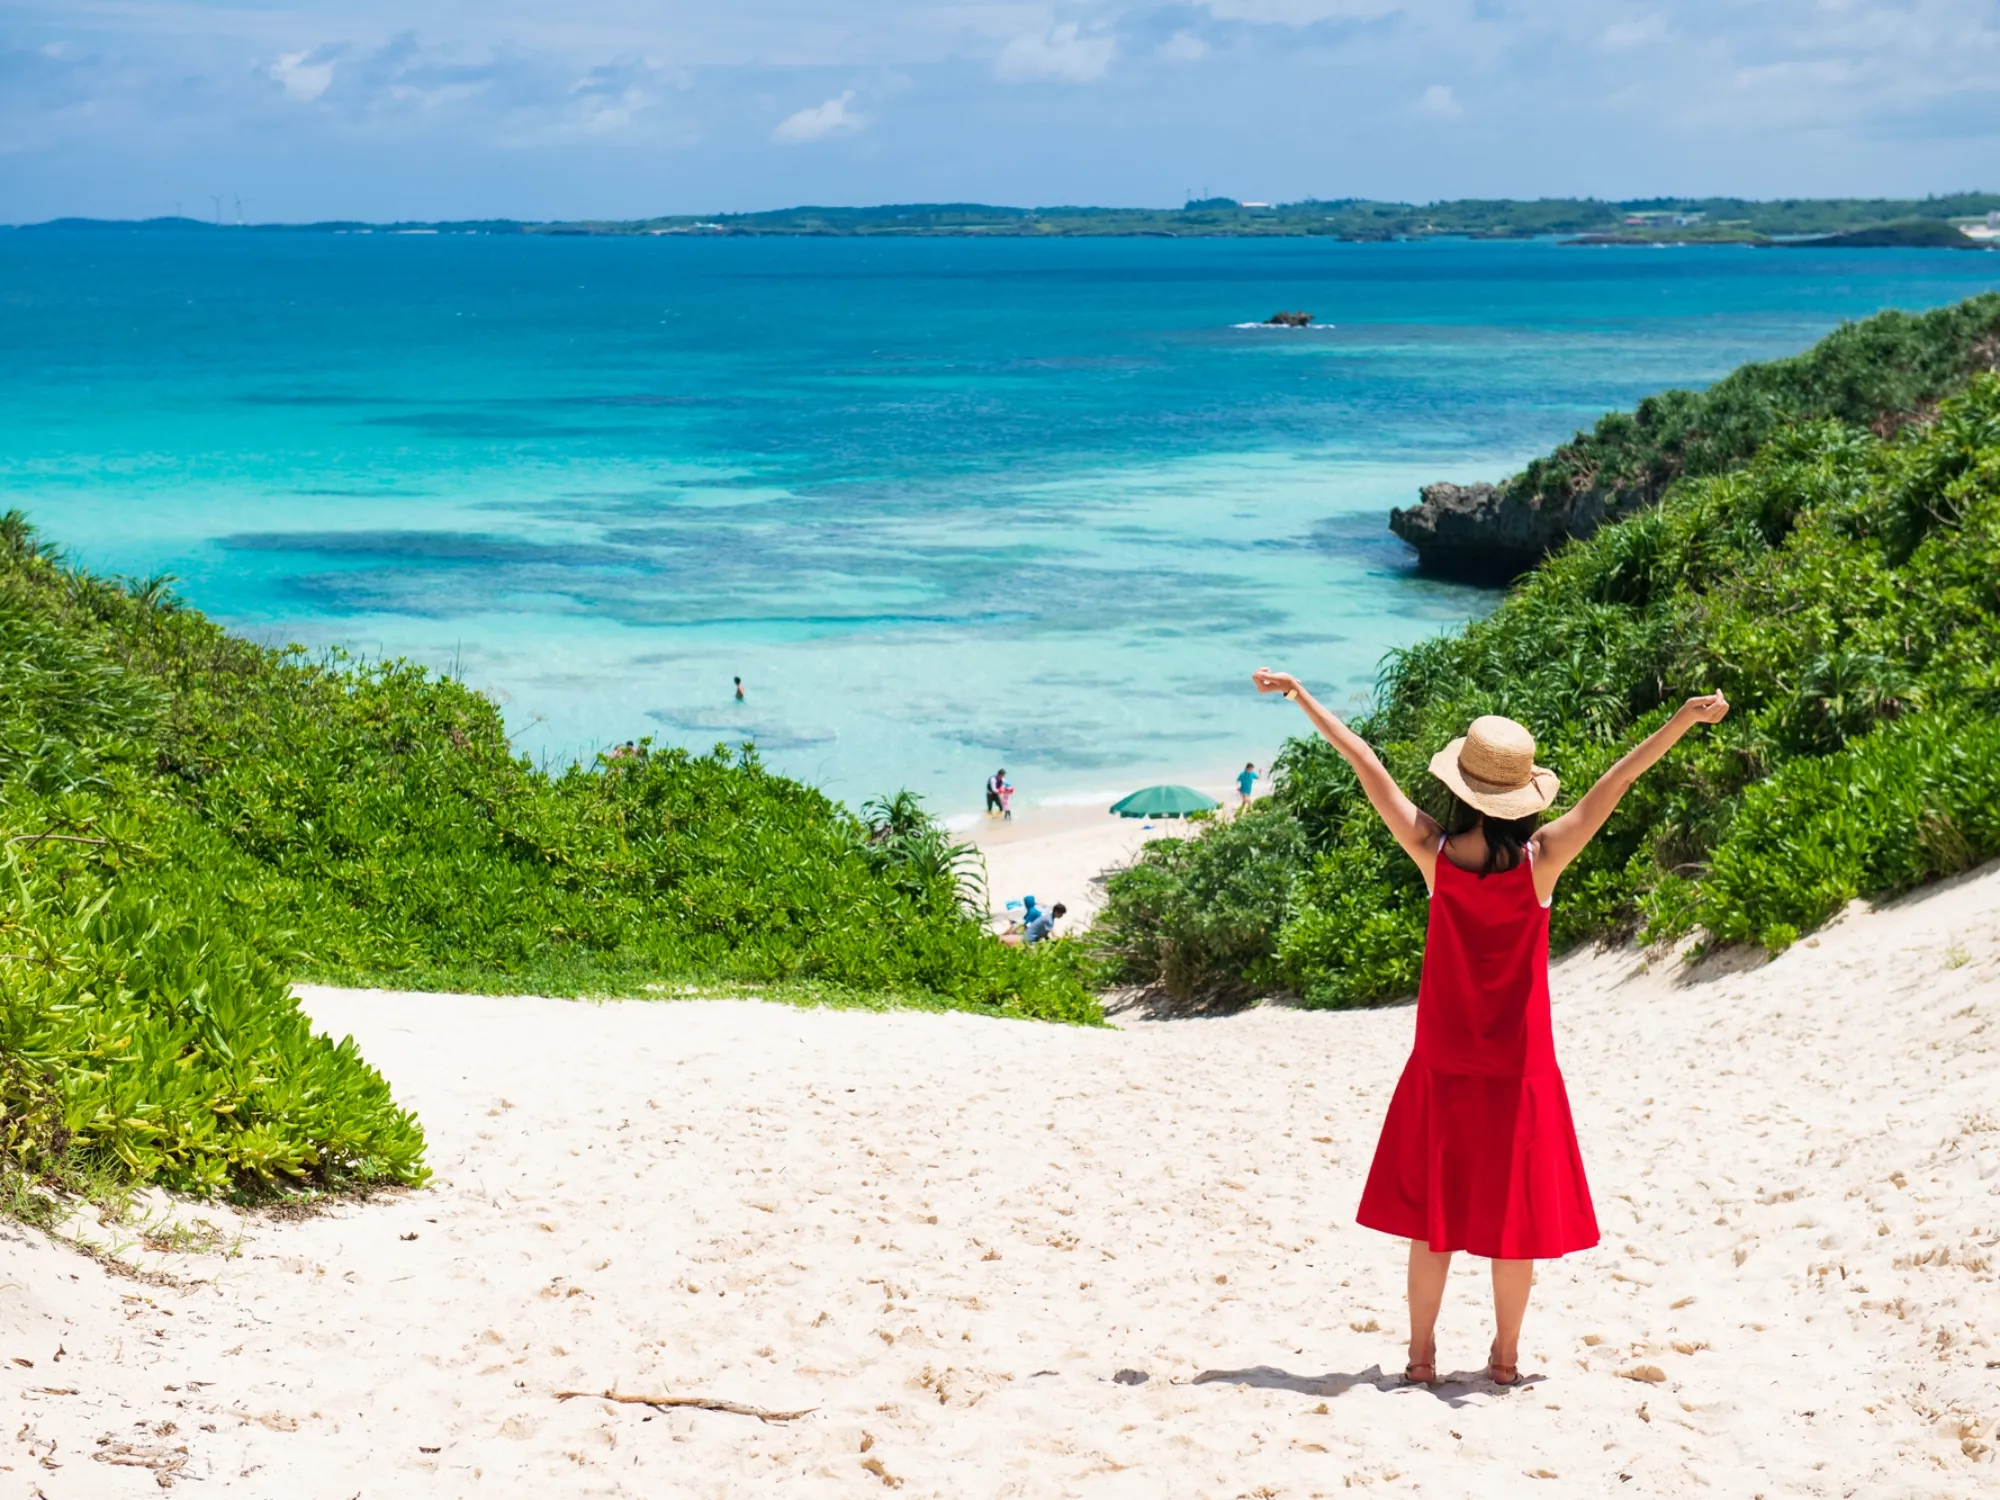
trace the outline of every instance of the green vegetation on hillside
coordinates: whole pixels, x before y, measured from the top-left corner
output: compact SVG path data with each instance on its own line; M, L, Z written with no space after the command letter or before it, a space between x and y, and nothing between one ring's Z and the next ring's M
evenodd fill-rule
M1887 432L1933 407L1944 394L1962 388L1975 373L2000 369L2000 293L1989 293L1921 315L1888 312L1842 327L1796 358L1743 366L1704 390L1673 389L1641 401L1631 413L1615 412L1503 483L1508 501L1546 510L1566 511L1578 497L1595 492L1614 516L1651 503L1677 478L1719 474L1742 462L1785 425L1822 418Z
M1228 198L1207 198L1173 209L1055 206L1031 209L973 204L914 204L859 208L803 207L753 213L527 226L528 232L612 234L685 233L932 236L936 235L1084 236L1145 235L1183 237L1314 236L1363 241L1448 236L1507 238L1616 232L1637 217L1695 241L1756 242L1782 236L1832 234L1907 220L1978 216L2000 207L2000 194L1967 194L1921 200L1790 200L1765 204L1734 199L1644 200L1617 203L1594 200L1453 200L1421 205L1349 199L1250 206Z
M1529 725L1570 800L1692 692L1721 688L1736 706L1730 719L1650 772L1559 887L1553 933L1558 946L1638 931L1651 940L1704 931L1712 941L1782 949L1858 895L1901 890L2000 854L2000 378L1983 374L1933 412L1886 437L1833 420L1769 417L1756 455L1733 471L1674 483L1659 506L1567 548L1521 581L1490 617L1391 657L1380 680L1377 707L1355 722L1408 792L1442 811L1427 758L1480 713L1503 712ZM1343 761L1316 738L1287 744L1271 801L1187 844L1154 844L1134 870L1113 876L1096 936L1122 978L1189 995L1288 990L1324 1007L1367 1004L1411 993L1421 960L1426 904L1420 876L1382 828Z
M63 566L15 515L0 519L0 872L0 1165L41 1174L91 1165L197 1192L421 1180L423 1135L351 1045L314 1037L288 990L298 980L505 992L641 994L686 985L778 986L785 993L1088 1023L1101 1019L1066 943L1020 950L995 943L972 907L965 857L907 795L850 814L817 792L765 771L750 751L656 751L547 774L513 755L492 702L406 664L318 663L235 639L155 585L121 585Z
M1933 219L1915 219L1799 240L1779 242L1782 248L1896 248L1982 250L1988 247L1950 223Z
M1965 233L1959 226L1941 219L1905 219L1834 232L1779 238L1749 227L1744 221L1647 218L1629 221L1613 229L1589 233L1568 241L1572 245L1742 245L1760 248L1814 249L1890 248L1984 250L1992 246Z
M1719 222L1674 223L1670 221L1647 220L1581 235L1562 241L1568 246L1730 246L1768 248L1776 244L1825 244L1818 238L1796 241L1773 241L1768 235L1748 228L1739 223Z

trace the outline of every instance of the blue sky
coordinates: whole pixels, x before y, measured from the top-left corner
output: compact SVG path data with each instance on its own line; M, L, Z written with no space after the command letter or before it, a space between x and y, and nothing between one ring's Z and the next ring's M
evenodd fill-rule
M1737 0L1210 0L1202 5L967 3L888 0L0 0L0 223L71 214L138 216L174 212L254 219L621 216L827 203L953 200L1173 204L1189 189L1249 198L1695 194L1900 195L2000 185L2000 5L1993 0Z

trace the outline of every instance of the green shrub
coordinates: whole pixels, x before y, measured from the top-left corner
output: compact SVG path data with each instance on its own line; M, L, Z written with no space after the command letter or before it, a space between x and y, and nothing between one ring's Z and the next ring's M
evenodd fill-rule
M201 1193L295 1182L331 1187L423 1180L421 1131L348 1041L315 1036L291 996L280 942L237 919L223 891L194 872L161 871L159 880L110 880L87 854L39 863L31 874L17 844L6 859L10 891L0 967L0 1050L11 1066L0 1086L0 1104L26 1128L11 1143L15 1165L37 1173L57 1169L72 1150L107 1157L132 1178Z
M1293 915L1277 934L1280 976L1296 986L1306 1004L1322 1007L1346 1007L1416 990L1428 913L1426 893L1418 871L1387 833L1357 828L1322 851L1299 878ZM1324 954L1341 954L1340 964L1323 963Z
M1969 717L1962 713L1929 713L1888 723L1831 756L1793 760L1750 789L1691 899L1663 907L1652 923L1655 936L1675 937L1698 924L1723 943L1756 941L1777 952L1830 917L1857 895L1895 893L1965 869L2000 849L2000 719Z
M1273 980L1273 935L1284 918L1289 874L1306 852L1297 820L1252 808L1237 818L1212 824L1199 836L1148 841L1145 858L1107 880L1106 916L1101 926L1124 946L1108 956L1123 970L1146 974L1178 1000L1220 998Z

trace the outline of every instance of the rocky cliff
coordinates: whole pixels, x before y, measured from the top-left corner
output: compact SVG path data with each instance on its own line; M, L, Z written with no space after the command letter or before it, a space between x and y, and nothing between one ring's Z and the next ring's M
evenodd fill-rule
M1483 482L1467 485L1439 481L1422 487L1418 506L1391 509L1389 530L1416 549L1421 570L1438 576L1473 583L1502 584L1528 570L1563 542L1588 536L1607 520L1616 520L1658 498L1653 486L1641 484L1621 491L1599 486L1553 494L1539 493L1514 479L1499 486Z

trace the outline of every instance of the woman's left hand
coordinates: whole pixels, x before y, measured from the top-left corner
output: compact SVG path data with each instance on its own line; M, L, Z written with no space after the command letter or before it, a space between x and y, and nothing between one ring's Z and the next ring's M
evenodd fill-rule
M1283 693L1301 691L1301 685L1296 677L1286 673L1274 672L1268 668L1260 667L1253 672L1252 681L1260 693Z

